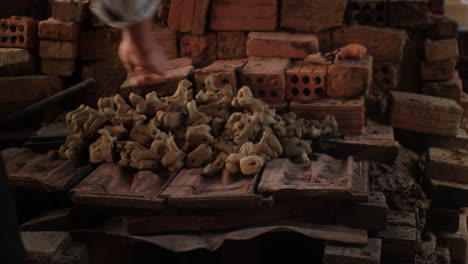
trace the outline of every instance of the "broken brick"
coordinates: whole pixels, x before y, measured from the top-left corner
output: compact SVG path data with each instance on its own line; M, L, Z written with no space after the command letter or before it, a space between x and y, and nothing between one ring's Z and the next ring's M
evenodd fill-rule
M458 72L454 71L450 80L438 82L427 82L423 83L422 88L422 93L428 95L447 98L457 101L460 101L463 92L462 81L458 74Z
M298 59L306 57L307 55L317 53L319 50L319 44L317 36L313 34L299 34L280 32L250 32L247 41L247 55L257 57L271 57L294 58Z
M388 18L388 5L386 0L349 0L346 11L346 19L347 23L352 24L356 24L372 26L377 27L383 27L387 26Z
M429 148L426 161L425 176L430 179L434 179L461 183L468 184L468 153L459 152L446 149L434 148Z
M80 41L80 46L79 48L80 52L79 56L81 61L89 61L105 59L109 58L116 57L118 53L118 49L121 37L121 33L119 29L107 27L101 28L96 28L81 32Z
M463 110L454 100L418 94L408 93L392 91L390 100L391 104L391 112L390 121L392 126L399 128L422 133L446 136L456 136L458 132L458 128L460 123Z
M323 259L323 264L334 264L338 263L355 264L380 264L380 260L382 247L382 241L379 239L368 239L368 243L364 246L352 245L345 245L337 243L327 242L325 247Z
M368 50L368 54L371 54L374 59L374 61L379 62L393 63L398 64L403 60L404 48L408 39L408 35L404 30L385 28L378 28L366 26L355 25L351 26L346 26L336 30L333 34L333 40L336 49L353 43L364 45Z
M196 35L185 34L180 37L180 57L186 57L191 58L194 66L199 67L204 67L210 64L216 60L217 52L217 40L216 33L212 32L213 33L208 33L202 36L194 36Z
M285 99L285 71L290 63L289 59L281 58L261 58L251 57L241 73L241 84L244 85L249 86L255 97L259 98L269 103L282 103Z
M239 87L237 77L240 73L247 62L247 59L239 59L237 60L218 60L206 67L195 72L195 85L196 91L204 90L205 86L204 80L210 75L213 75L215 78L215 84L217 87L221 87L227 84L231 85L235 94Z
M353 156L357 160L371 160L391 164L394 162L398 154L399 144L395 139L393 129L391 126L377 124L369 121L363 130L362 135L345 135L341 137L321 137L318 142L317 149L319 152L328 154L338 158L344 158L347 156Z
M245 32L239 31L218 31L217 34L217 55L218 59L237 59L246 57L246 45L247 37Z
M425 26L429 22L430 12L428 6L428 0L389 0L389 23L391 27L402 28L416 28Z
M456 62L454 59L448 59L448 60L429 62L425 61L421 62L421 77L423 81L443 81L451 79L454 75Z
M19 17L16 16L4 19L0 19L0 47L30 48L36 48L38 42L37 38L38 26L38 21L28 17Z
M29 76L4 77L0 78L0 103L8 103L35 102L61 91L63 87L61 79L57 76L35 75Z
M282 3L281 22L281 26L287 28L303 32L318 32L335 27L341 26L343 23L347 1L340 0L332 1L323 0L311 1L283 0Z
M425 44L425 55L426 61L431 62L452 59L459 57L458 42L456 38L451 39L437 40L432 40L426 39Z
M57 75L66 77L70 77L74 75L76 71L76 61L74 60L51 59L50 59L42 59L41 62L41 69L42 73L52 75Z
M328 115L334 115L338 123L338 131L341 133L362 134L365 121L365 116L364 97L359 97L356 99L341 100L337 99L326 99L314 100L306 103L298 102L290 102L290 110L295 113L301 118L316 120L323 120Z
M285 74L286 84L286 100L294 100L298 101L322 98L325 96L326 81L327 75L327 67L325 66L311 64L300 62L298 62L287 70Z
M212 0L211 9L211 19L210 28L213 30L240 31L275 31L277 27L278 9L278 0Z
M41 21L39 24L38 34L41 39L59 40L70 41L76 41L79 39L80 25L74 22L65 22L61 21L51 18L47 19L49 20Z
M427 30L426 36L430 39L435 40L454 38L457 38L458 34L458 22L448 17L440 15L433 15L432 18L432 22Z
M353 59L338 60L335 64L328 66L328 72L326 92L327 95L332 98L337 98L346 99L364 94L370 87L372 83L372 70L373 60L372 56L367 55L365 58L359 60Z
M88 15L88 11L89 1L85 0L71 1L73 0L53 0L52 8L53 18L63 21L82 22L86 21Z
M210 2L210 0L173 0L170 4L169 14L168 19L168 27L175 31L186 32L186 33L190 32L195 35L200 35L204 34L207 18L207 13Z
M368 230L381 230L386 228L388 219L388 211L389 211L384 194L380 192L369 193L369 200L366 202L337 202L336 217L337 224L349 227Z
M177 40L177 36L175 31L174 31L169 28L157 26L154 26L153 31L154 40L163 48L166 55L168 59L178 58Z
M39 55L41 58L62 59L73 59L77 58L78 54L78 43L76 42L63 41L41 40L39 48Z

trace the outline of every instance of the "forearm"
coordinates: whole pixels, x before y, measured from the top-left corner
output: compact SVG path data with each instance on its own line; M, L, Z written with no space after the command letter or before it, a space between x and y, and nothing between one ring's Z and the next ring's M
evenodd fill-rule
M152 48L151 44L152 44L151 36L153 24L151 18L148 18L140 22L135 23L126 27L122 29L122 41L130 41L134 43L141 52L145 52Z

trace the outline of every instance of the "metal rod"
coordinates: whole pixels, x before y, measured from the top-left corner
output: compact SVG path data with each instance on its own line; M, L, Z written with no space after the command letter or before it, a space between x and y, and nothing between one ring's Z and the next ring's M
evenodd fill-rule
M97 82L91 78L86 80L71 87L46 98L27 107L21 110L15 112L5 117L0 119L0 125L4 125L4 124L9 122L27 117L34 114L50 105L54 104L67 98L79 91L83 89L93 85Z

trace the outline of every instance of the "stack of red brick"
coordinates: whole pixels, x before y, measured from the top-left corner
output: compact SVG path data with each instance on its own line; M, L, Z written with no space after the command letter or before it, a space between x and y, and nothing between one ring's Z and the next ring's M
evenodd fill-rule
M37 38L38 30L38 21L31 18L23 17L11 17L0 20L0 115L4 115L23 108L31 104L47 97L61 90L62 86L61 79L56 76L50 76L38 75L37 58L38 42Z

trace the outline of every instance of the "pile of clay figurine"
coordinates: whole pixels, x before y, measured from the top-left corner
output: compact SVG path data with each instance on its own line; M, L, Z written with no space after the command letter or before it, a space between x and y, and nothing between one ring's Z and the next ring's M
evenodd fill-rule
M206 89L198 92L195 97L189 80L181 81L174 95L159 98L156 92L150 92L145 98L133 93L129 94L129 104L118 94L113 97L98 99L98 110L83 105L66 115L66 123L76 134L70 135L58 152L63 159L77 159L89 150L89 160L93 163L115 163L140 170L164 171L175 172L183 167L190 168L203 167L202 171L203 175L210 176L216 175L224 169L231 173L240 173L250 175L257 173L267 161L281 157L287 157L296 162L307 162L312 151L311 141L323 135L336 133L338 126L334 116L328 116L321 122L296 118L295 113L287 113L281 116L261 100L254 98L249 87L243 86L235 97L232 87L227 84L222 87L216 87L214 76L209 76L205 81Z

